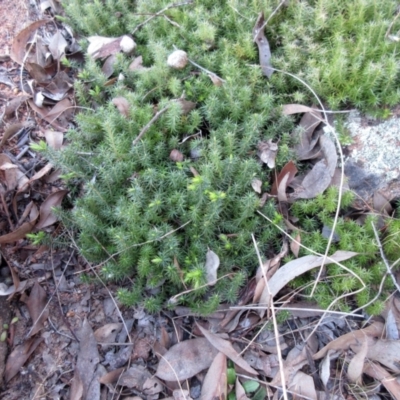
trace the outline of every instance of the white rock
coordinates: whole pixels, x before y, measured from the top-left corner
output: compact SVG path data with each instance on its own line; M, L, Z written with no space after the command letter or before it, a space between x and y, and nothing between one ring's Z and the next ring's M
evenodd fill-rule
M187 53L181 50L177 50L172 53L169 56L167 60L167 64L171 67L177 69L182 69L187 65L188 61Z
M121 50L125 53L130 53L136 48L136 44L132 38L128 36L124 35L121 40L120 42L120 46Z

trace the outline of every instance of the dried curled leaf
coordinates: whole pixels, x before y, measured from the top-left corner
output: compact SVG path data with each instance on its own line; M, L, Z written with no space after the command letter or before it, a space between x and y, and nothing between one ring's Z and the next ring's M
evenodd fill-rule
M253 29L253 41L257 44L259 51L259 56L261 69L263 73L266 77L270 78L274 72L271 65L271 53L269 43L264 33L264 14L261 12L258 17L255 25Z
M211 250L210 249L207 251L206 258L206 262L205 267L207 279L207 283L211 286L215 285L217 278L217 271L220 264L220 260L217 254Z
M260 179L253 179L251 183L251 185L254 191L257 193L261 194L262 182Z
M268 142L261 142L257 145L258 153L257 153L260 159L263 163L267 164L269 168L274 168L275 166L275 159L277 154L278 148L278 147L277 143L273 143L271 138Z
M18 33L18 34L14 39L11 50L10 55L13 60L14 61L21 65L23 64L26 53L26 46L30 38L34 31L40 27L48 22L48 20L40 20L34 22L24 29Z
M170 348L160 361L157 369L156 376L167 381L181 381L192 377L201 371L209 367L214 359L218 352L213 345L212 346L206 338L198 338L178 343Z
M128 117L129 115L129 111L130 105L127 99L123 97L117 97L112 100L112 103L116 106L118 110L124 117Z
M254 375L259 375L237 352L229 341L224 339L217 335L203 328L202 326L198 325L199 328L202 333L213 346L229 358L237 365L248 373Z

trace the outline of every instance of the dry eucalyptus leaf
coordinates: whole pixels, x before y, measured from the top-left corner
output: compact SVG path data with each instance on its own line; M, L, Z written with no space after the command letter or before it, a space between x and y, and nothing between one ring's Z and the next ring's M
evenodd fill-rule
M157 378L153 377L149 378L147 378L143 385L142 392L148 396L153 395L155 395L163 391L164 387L162 383Z
M391 340L379 339L373 343L370 343L368 347L367 356L368 359L376 361L395 372L398 373L400 372L400 341L396 340Z
M185 389L181 389L181 388L173 391L173 400L192 400L192 399L189 394L189 391Z
M205 267L206 273L207 283L211 286L215 285L217 278L217 271L219 267L220 263L220 259L216 253L209 249L208 250L206 256L206 262Z
M116 383L123 372L124 372L125 368L121 367L122 368L118 368L107 373L100 377L99 382L102 384L111 384Z
M12 243L24 238L25 238L26 234L31 232L35 225L37 219L39 215L36 205L32 204L32 208L30 214L30 221L24 223L18 228L12 232L4 235L0 237L0 244L8 243Z
M9 117L13 115L25 101L31 97L30 95L23 95L16 97L10 101L6 107L6 108L4 113L5 117Z
M338 158L338 157L335 145L331 139L327 136L326 135L322 135L319 141L323 155L327 162L327 167L331 178L333 177L337 166Z
M3 146L6 142L7 140L13 136L18 132L22 130L26 125L25 123L15 123L8 126L3 133L3 136L0 142L0 146Z
M334 352L333 350L329 350L321 362L319 368L320 376L321 380L325 387L326 388L328 382L330 377L330 357Z
M51 38L48 46L54 60L58 60L62 58L65 54L68 44L66 40L60 31L57 31Z
M214 74L208 74L208 76L209 76L211 80L214 85L219 87L223 85L223 80L216 75Z
M286 193L286 189L288 185L288 182L290 178L290 172L288 172L281 180L278 186L277 195L279 203L280 202L286 202L288 201Z
M18 373L30 356L44 339L40 337L36 338L31 337L20 345L16 346L7 359L5 370L5 381L8 382Z
M269 43L264 33L264 14L261 12L258 17L253 30L253 41L257 44L259 51L259 56L260 64L263 75L269 78L271 77L274 71L273 71L271 63L271 53Z
M30 338L42 329L47 318L48 318L49 312L48 308L45 308L47 304L47 295L45 291L39 284L36 280L28 299L26 302L26 305L33 323L33 326L29 333Z
M327 265L333 263L334 261L339 262L349 259L357 255L359 253L347 251L337 251L326 259L322 256L308 255L289 262L280 268L271 278L268 283L268 287L265 288L261 296L259 304L268 307L274 296L278 294L280 290L296 277L304 273L322 265L322 264ZM260 310L264 316L265 310Z
M242 385L239 380L239 378L236 378L235 389L236 400L250 400L247 396L245 391Z
M379 337L382 335L384 328L384 324L375 320L371 325L366 328L350 332L334 340L329 343L315 354L313 355L313 359L316 360L321 358L325 356L329 350L340 351L344 351L350 348L350 346L358 344L360 340L364 339L366 334L369 337Z
M290 115L300 113L313 112L317 111L316 110L310 107L298 104L285 104L287 105L283 105L283 108L282 113L285 115Z
M117 335L120 331L122 327L122 323L109 323L97 329L94 333L95 339L100 343L110 343L115 342L116 337Z
M289 178L287 180L287 184L288 186L298 172L298 171L293 161L290 161L284 166L278 175L277 179L274 182L271 189L271 195L277 196L278 192L278 188L283 178L288 174L289 174Z
M315 388L313 377L302 372L298 371L293 378L288 384L288 388L295 398L296 393L299 397L314 400L318 400L318 397Z
M306 349L304 346L296 346L291 349L286 358L283 362L283 368L277 372L270 384L276 386L282 384L282 372L284 375L286 382L291 382L294 377L297 373L303 366L308 364Z
M364 373L381 382L382 384L388 391L396 400L400 400L400 384L396 378L396 377L391 374L380 365L376 363L371 362L367 364L366 363L364 369Z
M295 257L298 258L299 251L300 249L301 237L300 232L297 231L295 238L295 241L292 240L290 244L290 248Z
M35 229L42 229L55 223L58 219L53 212L53 207L59 207L63 199L68 192L68 190L60 190L49 195L41 205L40 210L40 217L38 222Z
M136 71L144 69L143 64L143 60L142 56L138 56L130 64L128 69L131 71Z
M125 386L129 388L134 388L142 391L145 383L147 379L152 378L150 373L145 366L139 365L134 364L126 371L121 375L118 384L122 386Z
M299 137L296 137L297 129L292 135L298 143L295 147L296 154L298 160L307 160L315 158L318 156L320 150L317 145L321 130L315 131L316 127L321 124L322 118L322 114L317 111L311 112L306 112L301 119L299 124L300 132Z
M212 345L213 346L229 358L238 366L247 372L253 375L258 375L258 373L252 368L250 366L237 352L229 341L221 338L221 337L203 328L201 325L197 324L201 332Z
M319 194L324 192L329 186L332 179L332 177L329 172L328 166L326 160L319 160L313 167L310 172L308 172L304 178L298 191L294 192L290 199L310 199L315 197Z
M227 362L226 355L220 351L216 356L211 365L205 377L202 385L201 394L201 400L226 399L227 395Z
M87 51L88 55L93 57L94 59L98 58L102 58L98 55L104 47L108 45L112 44L116 45L116 49L118 49L114 52L110 52L107 56L103 56L103 58L105 58L112 54L119 52L120 48L118 41L118 39L114 38L98 36L92 36L87 38L90 44L89 45L87 49Z
M206 338L198 338L181 342L171 347L161 359L158 366L156 374L157 377L166 381L181 381L192 377L203 370L208 368L211 364L218 352L213 345L212 346Z
M7 184L11 184L8 188L11 190L11 185L13 189L17 188L19 191L26 185L29 180L26 176L25 173L20 170L16 165L11 164L9 165L10 169L5 169L6 180ZM0 168L3 169L3 166ZM4 168L6 167L5 165Z
M127 99L123 97L117 97L112 100L112 103L116 106L118 110L124 117L128 117L129 115L130 104L129 103Z
M10 54L11 58L17 63L21 65L23 64L26 54L26 46L32 34L40 27L50 21L48 20L41 20L34 22L30 25L18 33L18 35L14 38Z
M253 179L251 183L251 185L254 191L257 193L261 194L262 182L260 179Z
M55 150L59 150L62 146L64 138L64 136L62 132L46 129L44 133L46 140L47 144L53 149Z
M79 340L80 338L78 356L75 367L74 376L71 383L70 394L70 399L84 399L88 398L87 395L90 391L92 383L96 381L95 376L96 369L100 359L95 338L91 327L87 320L85 319L82 324L79 334Z
M104 59L108 57L121 51L128 53L132 52L136 48L136 44L131 37L124 35L117 38L113 38L98 36L92 36L87 38L90 43L88 47L87 52L93 59Z
M386 339L391 340L398 340L399 338L399 331L397 326L395 314L392 308L389 308L387 315L385 319L386 337ZM390 304L393 308L392 304L394 303L390 302Z
M192 110L196 108L196 103L192 102L193 101L188 101L184 99L178 99L178 102L181 106L182 110L182 114L185 115L189 114Z
M26 64L25 62L25 67L29 73L30 76L35 80L37 84L46 84L50 82L52 78L51 77L41 65L35 63L31 63L27 62Z
M347 371L347 375L350 381L354 383L361 383L360 381L363 371L364 365L368 350L368 341L366 335L364 339L365 340L361 340L361 346L351 346L354 352L357 347L357 352L349 363Z
M271 138L270 140L269 138L268 142L261 142L257 145L258 153L257 153L260 159L263 163L267 164L270 169L271 167L271 169L275 167L275 159L277 154L278 148L278 147L277 143L273 143Z
M116 55L114 54L113 54L106 59L102 67L102 71L104 75L108 78L114 73L114 65L117 59Z
M68 92L73 86L73 81L65 71L59 71L46 86L45 85L42 92L45 97L59 103L62 100L66 97ZM68 107L70 104L68 102Z
M41 178L49 172L53 167L53 166L51 163L47 163L46 165L37 172L20 188L17 193L18 194L26 190L28 185L34 181L39 179Z
M64 98L64 99L60 101L45 115L44 119L49 120L50 123L54 121L58 118L59 118L61 114L63 114L66 110L71 108L72 107L72 103L71 102L68 98ZM65 130L66 129L62 130L65 131Z

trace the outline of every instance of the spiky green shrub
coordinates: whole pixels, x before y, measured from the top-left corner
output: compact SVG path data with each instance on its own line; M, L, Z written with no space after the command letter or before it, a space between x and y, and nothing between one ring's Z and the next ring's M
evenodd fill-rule
M398 4L395 0L386 0L381 2L373 0L316 0L314 1L293 1L267 30L275 42L274 63L277 68L296 74L303 79L327 101L330 107L336 108L346 105L352 105L364 110L370 110L378 106L394 106L400 101L399 81L399 45L385 36L388 32L396 35L400 27L399 22L395 23ZM302 102L309 100L300 84L297 91L293 91L292 99ZM284 90L288 85L293 84L293 78L280 76L276 83Z
M258 52L253 42L252 29L259 11L269 16L277 6L276 2L264 1L242 2L201 0L189 5L169 8L163 16L156 17L135 32L136 54L142 56L145 69L129 71L130 57L119 54L115 67L115 74L122 72L126 78L110 87L99 63L88 58L75 89L79 103L93 111L83 111L77 116L78 127L68 132L69 145L61 152L48 155L63 169L70 183L82 186L72 211L64 214L64 222L77 230L80 250L90 261L101 264L102 277L121 281L120 300L127 304L143 303L149 311L157 311L169 297L190 288L197 289L179 299L202 312L210 312L222 301L234 301L245 277L259 265L250 235L255 234L261 255L273 255L281 245L279 231L255 213L259 209L271 218L276 215L274 202L268 200L262 208L259 197L250 185L254 178L263 180L263 191L268 191L273 172L261 165L257 157L257 145L260 141L279 140L279 150L276 163L278 171L291 157L289 135L293 127L292 120L281 115L280 107L283 102L308 98L308 94L298 82L276 72L269 82L262 74L258 64ZM346 2L339 1L334 13L329 1L292 2L272 19L267 29L273 51L275 65L302 76L334 105L350 100L358 103L359 97L346 92L357 85L342 69L343 85L337 85L327 70L335 67L337 50L331 51L332 36L351 33L350 25L342 21L341 11L354 8ZM166 7L167 1L94 1L70 0L65 5L70 23L82 34L116 36L131 32L151 15ZM207 74L190 64L183 71L169 68L165 60L175 47L186 51L191 59L224 79L223 86L215 86ZM201 287L206 282L204 265L208 248L222 259L218 275L231 274L211 288ZM131 144L156 112L167 106L168 110L155 122L137 144ZM388 27L393 1L388 1L377 16L377 25ZM387 57L380 61L389 70L396 45L386 43L379 52ZM363 69L376 60L376 41L372 41L361 62ZM110 101L116 97L124 97L129 103L128 117L122 115ZM184 94L186 100L196 102L196 109L186 114L175 100ZM396 91L391 86L374 104L393 101ZM182 162L174 162L169 157L172 150L178 150L185 156ZM313 16L323 11L330 13L325 25ZM368 21L371 13L360 11L355 22ZM372 1L357 2L363 9L370 10ZM334 82L335 91L325 88L326 81ZM349 46L345 39L335 44L343 43L343 52ZM362 93L372 91L370 84ZM299 40L305 43L302 49Z
M328 307L333 300L343 295L349 294L359 290L365 286L365 289L356 294L355 299L351 296L346 300L335 305L337 309L349 311L352 303L359 307L364 306L377 296L376 300L367 307L366 311L371 314L379 314L383 309L387 294L386 290L393 288L392 282L386 275L387 269L380 255L372 224L377 225L377 215L369 215L363 223L341 216L338 220L335 230L334 240L331 246L331 251L341 250L357 252L357 256L347 261L340 263L356 274L354 275L339 266L332 264L326 266L326 273L323 274L314 294L314 299L324 308ZM337 209L338 192L335 187L330 187L325 194L318 195L315 199L306 201L302 200L294 203L291 209L292 215L298 219L298 226L303 230L300 234L302 244L307 247L324 255L333 223L332 213ZM314 280L317 276L315 272L302 276L291 283L294 288L303 286ZM354 197L352 192L348 191L343 194L341 205L344 211L350 206ZM393 227L393 235L398 242L400 230ZM303 293L309 296L313 288L309 284ZM303 247L300 251L300 255L311 254ZM382 282L384 290L379 295L379 288Z

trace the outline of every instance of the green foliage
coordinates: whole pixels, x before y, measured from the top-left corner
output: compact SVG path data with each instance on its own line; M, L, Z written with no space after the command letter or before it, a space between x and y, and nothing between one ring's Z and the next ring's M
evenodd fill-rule
M307 102L310 94L298 82L277 72L270 81L263 77L259 67L258 52L253 42L252 29L259 11L270 16L277 4L271 1L252 2L199 0L188 6L173 7L164 12L169 18L155 17L135 32L136 54L143 57L144 70L129 71L130 56L119 54L115 66L116 75L121 71L126 79L108 87L99 62L88 58L75 87L79 105L92 109L82 111L77 117L78 128L68 131L69 146L58 152L41 148L56 165L60 166L69 185L75 188L76 197L73 210L62 214L63 222L79 232L78 243L82 253L91 262L102 263L101 277L122 283L118 298L127 305L143 304L150 312L157 312L172 295L191 289L178 299L202 314L215 310L221 301L233 302L246 278L259 265L250 235L255 234L261 254L274 253L281 247L281 237L278 228L266 223L255 211L260 210L282 227L283 222L272 200L260 208L260 198L250 186L253 179L262 179L264 191L269 189L274 173L260 164L257 156L257 143L271 139L280 143L276 163L278 171L293 157L290 133L293 129L293 119L280 114L281 103L297 101ZM327 0L292 2L271 20L266 31L271 43L274 65L306 80L334 107L350 101L361 107L375 106L382 103L392 104L398 100L396 89L397 76L396 45L384 41L384 34L390 22L395 2L390 0L378 8L372 0L351 2L339 1L333 5ZM73 28L86 35L117 36L131 32L147 18L170 4L165 0L146 1L112 0L72 0L65 3L66 12ZM337 203L337 193L332 189L315 199L294 204L293 211L308 234L301 239L316 251L323 252L328 241L320 233L323 224L330 226ZM337 228L342 240L333 247L361 249L359 269L373 261L376 248L369 243L370 233L343 220ZM165 62L175 46L187 52L192 60L225 79L223 86L214 85L209 76L191 64L182 70L171 69ZM212 288L206 287L205 258L208 249L214 250L221 260L218 276L230 274L228 278L219 280ZM139 142L132 144L155 113L167 106L168 110L153 123ZM123 96L129 104L129 116L122 115L110 100ZM196 103L196 109L186 114L176 99L182 96ZM337 283L327 291L351 290L357 284L350 280ZM177 150L185 156L182 162L172 162L170 157L171 150ZM346 192L343 198L344 207L352 200ZM326 296L322 285L320 296ZM349 50L356 45L359 52ZM357 73L352 65L356 61Z
M385 277L385 267L381 261L378 247L371 223L376 223L376 218L369 216L362 225L351 219L341 216L338 220L335 230L335 239L331 246L331 254L337 250L350 251L360 253L355 257L342 263L346 267L352 271L355 275L334 264L327 265L324 280L318 284L314 293L314 299L324 308L328 307L335 299L344 294L348 294L363 288L362 281L366 287L363 291L357 294L355 298L358 307L362 307L371 301L377 295L379 286L382 280L385 279L385 287L391 287L390 280ZM301 236L301 243L305 246L320 253L324 254L333 223L333 216L337 206L338 190L334 187L330 187L323 195L319 195L314 199L306 201L299 201L293 204L290 212L298 221L297 225L302 229ZM381 294L380 298L366 308L367 312L374 315L381 313L385 294ZM291 285L296 288L302 287L312 280L312 272L294 280ZM344 211L352 202L354 197L351 191L345 191L342 198L341 206ZM343 301L336 304L336 308L342 311L348 311L348 302ZM309 285L305 288L305 294L310 295L313 286ZM313 254L305 249L300 249L300 255ZM329 228L326 235L321 234L323 227ZM400 229L397 229L395 236L399 239ZM392 228L394 232L394 225L389 224ZM350 302L354 299L349 297Z
M382 105L394 106L400 99L400 91L396 88L399 81L398 53L399 45L385 36L392 22L391 32L396 33L400 26L395 20L398 4L395 0L379 2L372 0L356 0L352 1L340 0L312 0L308 1L293 1L275 20L267 30L270 38L274 40L274 64L278 68L295 74L306 81L316 92L328 101L330 107L335 108L351 103L360 109L369 110ZM288 84L293 84L292 78L279 76L277 80L284 91ZM306 98L295 99L296 93L292 95L292 100L306 102ZM300 85L298 91L303 91Z

